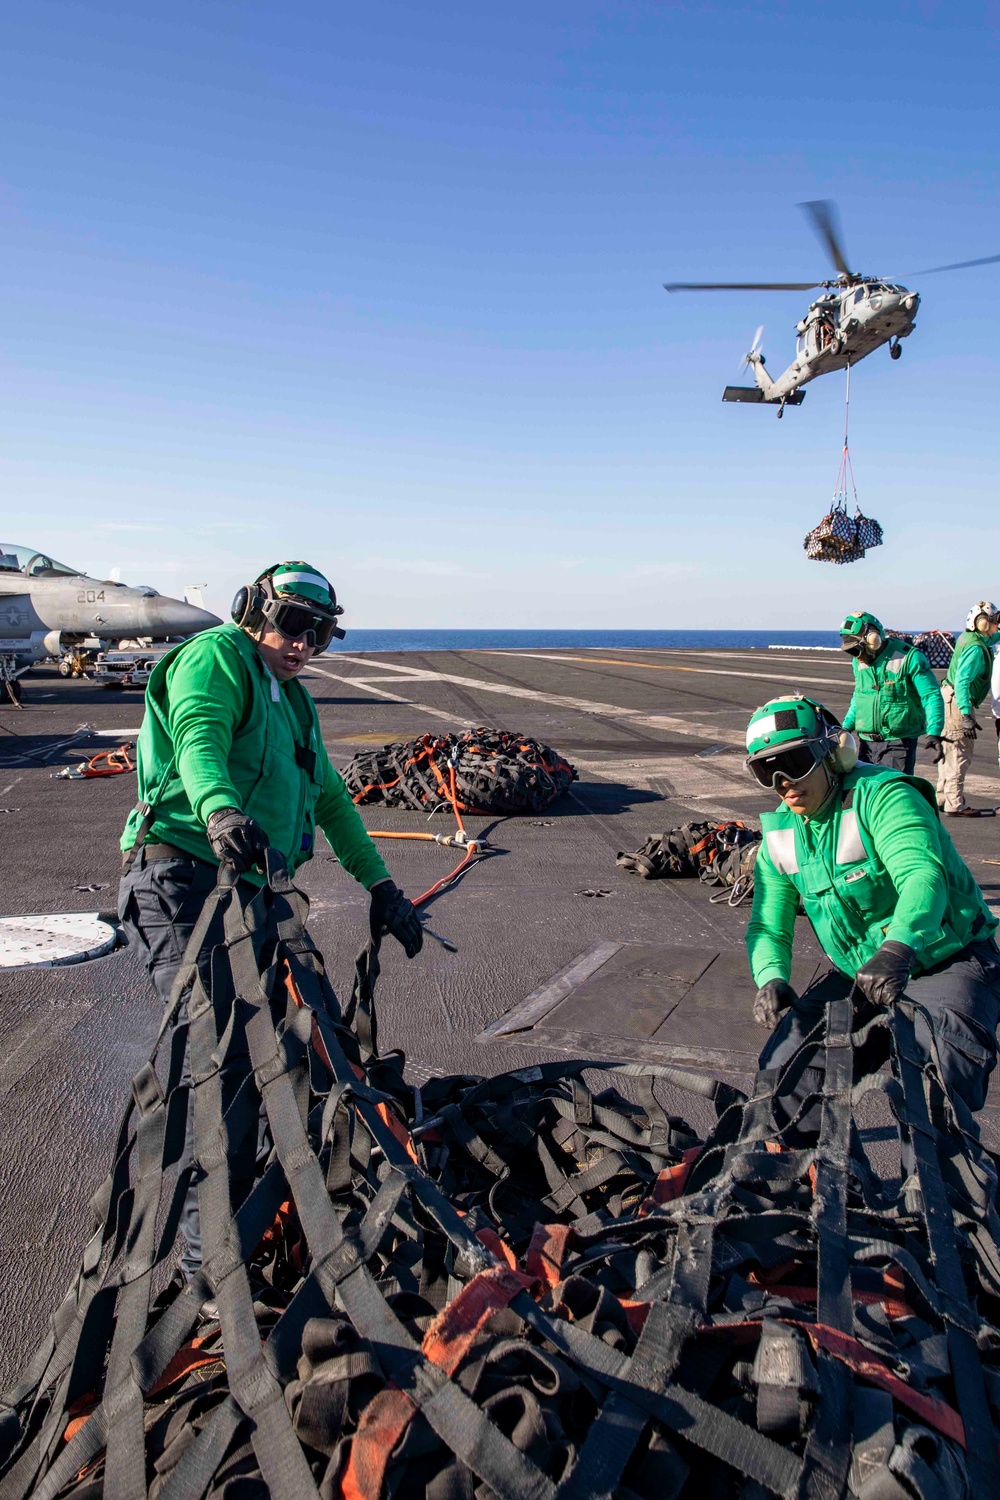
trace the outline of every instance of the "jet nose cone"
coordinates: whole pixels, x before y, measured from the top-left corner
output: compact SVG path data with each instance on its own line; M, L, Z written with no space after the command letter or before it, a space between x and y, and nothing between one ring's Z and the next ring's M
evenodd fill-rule
M143 621L144 633L156 636L187 636L222 623L214 614L180 600L160 595L143 599L140 606L140 615Z

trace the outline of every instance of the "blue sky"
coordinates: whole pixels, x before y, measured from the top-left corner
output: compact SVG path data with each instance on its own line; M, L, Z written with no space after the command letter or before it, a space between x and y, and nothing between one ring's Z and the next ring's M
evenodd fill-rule
M170 592L197 581L220 612L239 583L279 556L305 556L331 573L354 626L830 627L847 609L868 606L896 625L955 624L978 597L1000 595L996 550L998 267L919 280L917 268L1000 251L996 93L1000 24L997 0L943 4L757 0L693 4L575 1L334 6L310 0L32 3L7 12L0 75L0 222L5 264L0 346L0 536ZM839 200L850 258L863 272L905 280L923 294L917 329L895 364L882 349L854 371L851 442L862 508L884 523L887 545L849 569L807 562L801 538L826 509L840 459L843 380L826 376L779 425L771 410L720 403L759 322L772 373L787 364L808 294L666 295L664 279L809 279L830 269L795 204L822 195Z

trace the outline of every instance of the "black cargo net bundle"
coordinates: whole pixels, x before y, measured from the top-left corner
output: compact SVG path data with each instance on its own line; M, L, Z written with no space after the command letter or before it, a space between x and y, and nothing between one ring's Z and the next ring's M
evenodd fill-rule
M738 820L722 823L700 822L687 823L662 834L649 836L641 848L633 852L623 851L618 853L616 862L618 867L647 879L697 877L706 885L723 888L713 901L726 900L732 905L739 905L752 894L754 869L761 833Z
M434 736L428 734L410 742L389 744L377 750L356 755L342 773L353 800L360 805L374 803L417 810L457 806L462 812L513 815L542 812L578 778L575 769L548 745L507 730L480 728L457 734Z
M986 1160L956 1125L935 1064L922 1071L914 1043L914 1008L904 1001L877 1020L896 1073L884 1085L915 1155L920 1203L884 1198L861 1154L852 1120L852 1005L840 1000L783 1071L759 1073L752 1098L706 1077L628 1065L640 1103L584 1082L600 1063L550 1063L487 1079L453 1077L407 1086L396 1054L378 1057L372 993L378 957L362 954L351 1002L343 1014L304 930L305 900L273 864L269 885L244 908L229 885L219 887L227 940L212 956L210 994L195 976L189 1027L205 1268L188 1290L174 1284L151 1300L155 1268L169 1260L182 1189L165 1169L180 1153L188 1089L180 1081L185 1027L175 1031L162 1070L139 1073L80 1271L31 1369L0 1411L0 1497L274 1500L421 1500L568 1500L615 1495L624 1500L707 1500L857 1496L861 1500L978 1500L1000 1493L994 1413L1000 1397L1000 1265ZM775 1125L775 1105L820 1048L826 1065L816 1148L792 1150ZM657 1076L713 1097L719 1122L704 1147L654 1099ZM252 1192L232 1213L229 1164L257 1139L261 1102L269 1132ZM243 1056L244 1083L223 1100L221 1062Z
M847 365L844 439L831 507L816 527L807 532L803 545L808 559L843 565L863 559L867 550L882 545L884 540L883 528L878 521L862 514L858 505L857 490L849 447L850 365ZM854 517L847 514L850 499L854 505Z
M913 643L927 658L932 667L940 669L948 669L954 651L955 637L950 631L932 630L914 636Z

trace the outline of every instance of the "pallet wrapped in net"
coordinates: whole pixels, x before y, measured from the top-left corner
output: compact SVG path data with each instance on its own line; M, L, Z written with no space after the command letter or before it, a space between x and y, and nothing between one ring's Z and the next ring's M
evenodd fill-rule
M80 1270L34 1362L0 1408L0 1487L5 1500L35 1497L273 1500L555 1500L616 1495L623 1500L759 1500L762 1495L954 1500L1000 1494L995 1417L1000 1399L1000 1275L993 1176L952 1113L937 1070L915 1061L913 1006L901 1001L854 1036L850 1000L835 1001L805 1045L824 1052L821 1126L812 1146L795 1145L774 1123L787 1070L759 1073L752 1096L703 1075L644 1065L611 1067L588 1061L545 1063L490 1078L452 1077L408 1084L398 1054L379 1055L374 1000L377 951L362 953L350 1003L342 1009L305 931L305 901L273 860L268 885L243 907L235 885L219 884L227 940L196 974L189 1010L161 1067L139 1072ZM873 1178L852 1123L852 1059L877 1033L895 1064L884 1085L913 1146L919 1191L893 1192ZM172 1255L179 1192L169 1169L181 1149L188 1091L193 1091L205 1268L154 1296L154 1275ZM658 1077L713 1098L718 1122L705 1143L655 1099ZM231 1162L262 1139L257 1182L242 1203L231 1202ZM220 1058L244 1058L244 1080L223 1107ZM190 1034L192 1084L180 1069L185 1027ZM614 1089L615 1075L629 1077L635 1103Z
M955 637L951 632L939 630L930 630L917 635L914 639L914 645L923 652L932 667L939 669L948 669L954 651Z
M374 803L422 811L456 803L462 812L502 815L521 815L541 812L565 792L577 777L576 769L551 747L511 731L483 727L458 734L426 735L411 741L388 744L376 750L357 754L341 772L354 801L360 805Z

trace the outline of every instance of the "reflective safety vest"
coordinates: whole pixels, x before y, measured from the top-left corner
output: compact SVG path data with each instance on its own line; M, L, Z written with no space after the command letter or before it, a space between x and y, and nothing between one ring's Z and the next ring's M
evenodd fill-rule
M985 637L974 631L965 631L958 638L944 681L954 688L960 672L963 679L970 670L974 673L968 680L970 708L973 712L983 701L989 692L996 640ZM978 659L971 670L964 654L969 651L977 653Z
M870 959L885 940L897 903L897 891L873 844L866 813L872 797L887 778L903 779L934 807L938 837L936 851L945 869L948 900L938 937L926 945L917 963L917 972L944 961L976 938L989 937L998 923L986 905L979 888L938 818L934 791L928 782L887 768L861 765L840 779L839 802L831 816L809 822L807 836L803 818L784 808L760 816L767 852L774 869L792 882L824 951L837 968L850 975Z
M875 734L887 740L914 738L927 731L926 713L914 672L925 664L925 658L914 648L890 639L869 665L854 660L854 727L862 738Z

